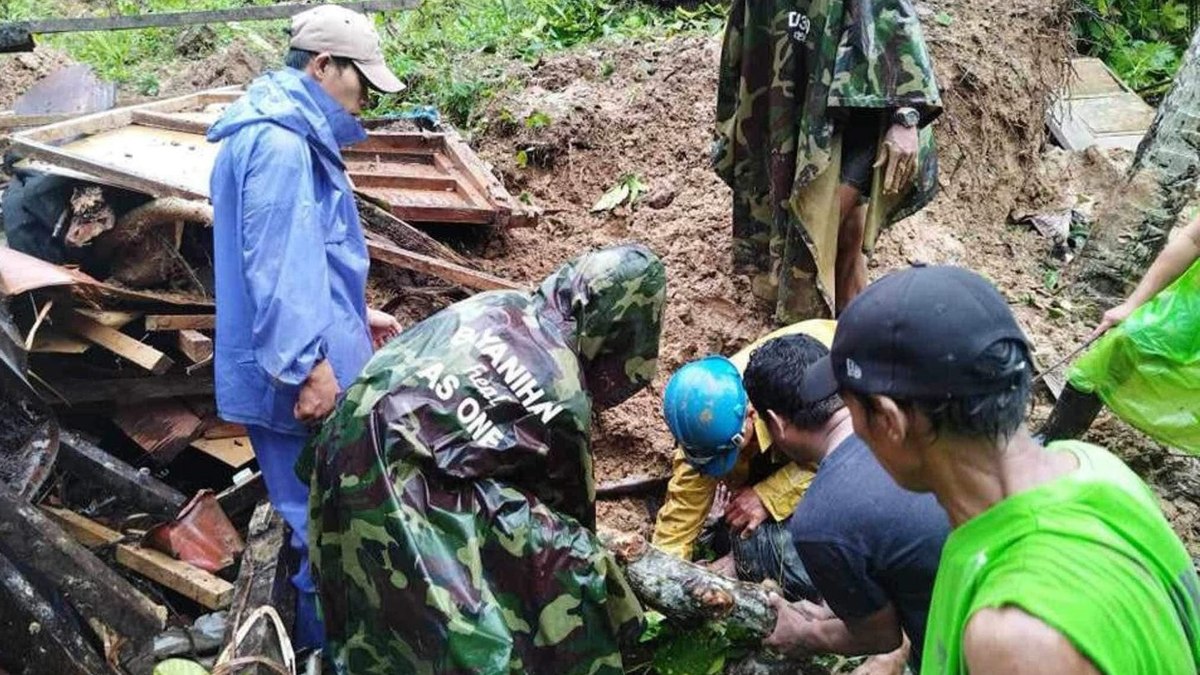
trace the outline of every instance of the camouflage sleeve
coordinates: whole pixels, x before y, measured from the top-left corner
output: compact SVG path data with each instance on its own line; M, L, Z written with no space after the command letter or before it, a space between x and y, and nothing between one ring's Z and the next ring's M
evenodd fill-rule
M922 125L930 123L941 111L942 105L931 62L914 5L910 0L846 0L844 28L838 46L832 82L828 96L828 105L832 108L886 108L913 107L921 112Z

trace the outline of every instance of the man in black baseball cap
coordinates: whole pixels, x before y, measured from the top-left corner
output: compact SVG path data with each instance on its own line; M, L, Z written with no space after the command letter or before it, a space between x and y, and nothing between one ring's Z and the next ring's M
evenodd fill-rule
M1152 492L1120 460L1100 447L1066 440L1041 447L1024 424L1032 380L1029 346L1003 297L982 276L950 266L920 266L887 275L860 294L841 315L830 353L804 372L800 396L812 402L839 392L850 411L855 430L898 484L912 491L933 493L950 518L952 531L943 549L927 622L921 673L1140 673L1193 672L1200 663L1200 587L1190 557L1160 511Z

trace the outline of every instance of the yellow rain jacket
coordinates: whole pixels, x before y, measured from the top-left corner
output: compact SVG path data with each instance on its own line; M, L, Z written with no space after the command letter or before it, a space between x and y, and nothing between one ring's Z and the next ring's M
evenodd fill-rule
M759 418L755 426L756 443L747 444L730 473L718 479L703 475L687 463L681 449L676 450L673 460L673 474L668 486L667 498L657 517L652 543L668 553L691 560L694 543L711 508L718 485L723 482L730 488L735 490L745 486L749 479L751 462L759 452L771 452L771 438L765 421ZM785 463L773 473L752 487L772 517L779 522L790 516L812 480L814 475L779 455L780 461ZM740 372L744 371L751 353L759 346L772 339L786 335L807 334L827 346L831 345L836 325L835 321L818 319L799 322L777 330L762 337L730 358Z

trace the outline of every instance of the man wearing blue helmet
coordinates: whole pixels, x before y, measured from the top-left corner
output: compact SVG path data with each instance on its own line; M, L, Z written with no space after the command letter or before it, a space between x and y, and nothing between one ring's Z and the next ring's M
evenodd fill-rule
M652 542L664 551L690 560L721 484L733 493L715 533L713 547L718 554L732 553L721 560L726 572L732 572L736 562L739 577L757 580L768 577L778 580L789 597L798 598L813 595L783 523L793 512L813 476L776 451L766 424L755 414L742 383L742 373L754 349L781 335L803 334L829 345L836 325L832 320L802 321L769 334L729 358L713 355L685 365L672 376L663 395L664 416L678 444L666 500L658 515Z

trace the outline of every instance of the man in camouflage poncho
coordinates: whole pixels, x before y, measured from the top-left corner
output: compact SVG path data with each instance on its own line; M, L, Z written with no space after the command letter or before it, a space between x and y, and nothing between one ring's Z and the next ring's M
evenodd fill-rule
M464 300L411 327L376 354L312 444L298 471L311 477L310 548L327 630L329 652L340 673L622 673L619 639L638 634L642 611L619 570L594 534L594 492L589 437L593 409L617 404L650 382L656 367L665 281L662 263L648 249L631 244L587 254L561 267L534 292L493 291Z
M937 184L937 168L930 123L941 111L941 101L912 0L734 0L728 21L721 59L714 161L719 175L733 190L734 266L751 275L754 295L776 302L775 319L784 324L827 315L844 306L866 284L865 253L869 255L881 227L916 212L932 199Z

